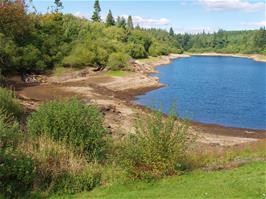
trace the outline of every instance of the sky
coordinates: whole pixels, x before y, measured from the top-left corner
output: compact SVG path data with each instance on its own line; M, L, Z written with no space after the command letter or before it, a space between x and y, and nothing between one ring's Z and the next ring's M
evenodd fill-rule
M209 32L217 31L218 29L229 30L242 30L257 29L263 26L266 26L266 5L265 0L170 0L166 1L162 0L110 0L100 0L101 10L101 17L104 20L110 8L115 17L132 15L133 19L134 25L138 24L142 27L149 28L154 27L168 30L171 26L177 34L186 32L191 33L196 33L204 31ZM94 0L61 0L64 7L62 12L67 13L71 13L76 16L90 19L93 12L93 8ZM33 4L36 8L38 12L45 13L48 7L53 5L53 0L33 0Z

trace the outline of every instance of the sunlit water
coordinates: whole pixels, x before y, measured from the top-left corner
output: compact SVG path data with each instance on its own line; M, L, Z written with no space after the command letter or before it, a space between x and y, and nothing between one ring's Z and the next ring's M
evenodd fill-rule
M152 91L137 97L136 102L139 104L160 109L167 114L174 103L177 104L178 112L180 116L204 123L220 124L225 126L246 128L259 129L266 129L266 66L264 62L258 62L251 59L232 57L206 56L193 56L189 58L176 59L171 64L158 67L159 74L154 75L159 77L161 82L168 86Z

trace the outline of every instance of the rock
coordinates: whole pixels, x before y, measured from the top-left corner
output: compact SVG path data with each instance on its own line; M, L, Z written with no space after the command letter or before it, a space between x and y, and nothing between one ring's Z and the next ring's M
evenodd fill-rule
M26 73L22 74L21 78L23 82L24 81L26 83L44 83L46 82L46 78L44 76L40 75L30 74L24 74Z

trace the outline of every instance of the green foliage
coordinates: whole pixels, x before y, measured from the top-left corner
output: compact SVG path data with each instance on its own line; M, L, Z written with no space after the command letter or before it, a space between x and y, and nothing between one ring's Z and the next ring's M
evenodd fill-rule
M5 111L1 110L0 111L0 150L5 150L3 149L11 148L12 149L17 147L20 142L22 138L18 123L14 121L14 118L13 118L6 113Z
M126 23L126 19L123 17L118 16L116 21L116 25L120 28L126 29L127 24Z
M45 135L41 135L36 137L30 137L26 140L20 146L21 151L34 159L36 166L36 170L38 177L35 181L34 184L36 188L41 191L49 190L49 192L68 192L78 192L84 190L88 190L96 186L95 181L100 180L101 168L99 164L89 164L83 154L81 153L78 154L73 151L71 147L61 142L55 141L49 137Z
M69 56L65 57L62 62L64 66L69 66L73 67L73 66L77 67L88 66L93 66L95 62L96 57L95 53L91 51L87 48L84 46L78 45L74 48L73 48Z
M79 67L90 66L102 68L106 67L109 57L113 53L126 53L133 58L145 58L149 56L154 56L167 55L171 53L182 53L183 51L198 52L242 53L256 53L265 54L266 50L266 32L264 27L259 30L245 31L226 31L220 30L212 34L206 33L191 35L193 34L175 34L172 28L168 31L154 28L148 29L143 29L138 26L134 27L131 15L126 19L123 17L117 17L116 23L110 10L107 17L106 23L102 23L100 17L101 10L99 0L95 1L94 5L93 22L83 18L76 17L70 14L64 14L58 11L63 8L61 0L54 0L55 6L51 13L39 14L26 12L26 8L23 1L15 1L7 0L2 3L3 5L0 11L0 69L3 74L7 74L13 72L44 72L57 66L66 66Z
M135 59L142 58L147 58L148 54L145 50L144 48L141 44L137 44L131 43L128 45L127 44L126 51L132 58L137 58Z
M161 55L168 55L170 51L168 48L168 46L164 45L162 45L154 43L155 44L152 44L149 50L149 53L150 55L155 57Z
M17 47L14 41L9 38L5 37L5 35L0 32L0 67L1 73L8 72L12 70L12 66L17 64L16 55Z
M29 15L27 15L26 11L26 7L23 1L15 2L16 1L6 0L5 1L1 1L0 18L0 33L2 33L5 35L10 37L16 41L19 42L27 36L32 29L32 24Z
M54 0L54 3L56 7L55 10L57 12L64 7L63 6L63 5L61 1L59 0Z
M149 35L149 33L145 31L139 30L135 29L137 30L132 30L131 33L128 38L128 41L136 44L141 44L144 48L147 53L149 50L150 46L152 43L151 35Z
M173 28L171 27L169 31L169 35L173 37L175 34Z
M12 150L0 150L0 192L4 194L7 198L19 198L24 195L28 194L32 189L33 183L34 180L36 175L34 162L31 158Z
M232 31L228 31L220 30L212 34L208 34L204 33L193 35L186 34L184 35L177 35L176 37L180 46L186 51L202 53L205 52L230 53L262 53L266 48L266 33L265 27L258 30Z
M112 14L111 10L109 10L106 20L106 25L109 26L114 26L115 25L115 21Z
M108 68L112 70L118 70L125 69L128 65L129 60L130 58L127 54L121 53L113 53L109 56L108 63Z
M100 22L101 21L100 14L101 10L99 0L95 0L94 7L94 11L91 19L95 22Z
M21 48L18 48L18 55L20 55L18 58L18 63L19 61L20 65L18 68L19 71L22 67L23 70L30 70L34 68L35 68L36 71L40 71L44 70L46 66L44 62L40 59L42 58L40 50L38 49L34 46L31 44Z
M31 116L28 121L27 125L29 133L33 135L39 135L44 134L51 137L53 140L65 142L68 145L73 147L75 151L84 153L89 160L96 159L100 159L104 157L106 148L105 131L102 125L102 117L97 107L93 105L85 105L80 102L76 99L74 99L67 101L52 101L47 103L43 105L35 112Z
M13 91L0 87L0 110L5 112L9 115L14 117L18 119L21 115L22 113L22 109L20 105L15 97L15 93Z
M66 173L61 175L56 178L54 182L55 186L53 188L53 192L62 194L66 193L71 194L78 193L91 190L95 187L100 184L101 180L101 172L99 168L97 168L97 165L92 165L95 167L89 167L85 169L81 172L76 174Z
M132 16L130 16L132 15L128 16L127 23L127 28L129 29L133 29L134 28Z
M184 170L186 166L186 151L192 140L187 131L188 129L186 122L176 119L175 115L173 114L166 118L163 117L162 113L158 112L153 112L152 114L141 117L137 120L136 128L136 132L127 137L122 144L122 148L120 150L120 156L122 164L127 170L130 176L134 178L147 179L161 178L161 177L178 173L180 170Z

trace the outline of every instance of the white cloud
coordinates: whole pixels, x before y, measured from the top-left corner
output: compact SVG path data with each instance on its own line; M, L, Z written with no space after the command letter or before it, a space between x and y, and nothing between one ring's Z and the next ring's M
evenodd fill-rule
M133 21L134 25L140 25L142 27L146 28L157 27L166 26L170 24L170 21L169 20L165 18L155 19L150 18L146 18L139 16L132 16ZM127 15L121 15L126 18L129 16Z
M257 27L261 27L266 26L266 20L262 21L256 22L245 22L241 23L241 25L248 26Z
M199 0L199 2L203 4L205 6L210 10L220 11L223 10L244 10L249 12L253 12L258 10L265 9L265 2L254 2L252 3L245 0Z
M166 26L170 24L170 22L169 20L165 18L155 19L150 18L146 18L139 16L132 16L133 22L135 26L138 25L142 26L140 27L148 28L157 27ZM89 19L90 18L88 14L83 13L79 11L72 14L77 17ZM107 15L105 12L101 17L102 21L105 21L106 19ZM121 17L128 18L128 15L121 15ZM117 18L116 16L115 18Z
M174 32L177 33L182 33L180 34L188 33L193 34L202 33L204 31L206 33L212 33L217 31L217 29L209 27L200 27L190 28L184 27L180 27L178 28L174 28Z
M89 18L88 14L83 13L79 11L72 14L75 16L81 18L87 18L88 19Z

